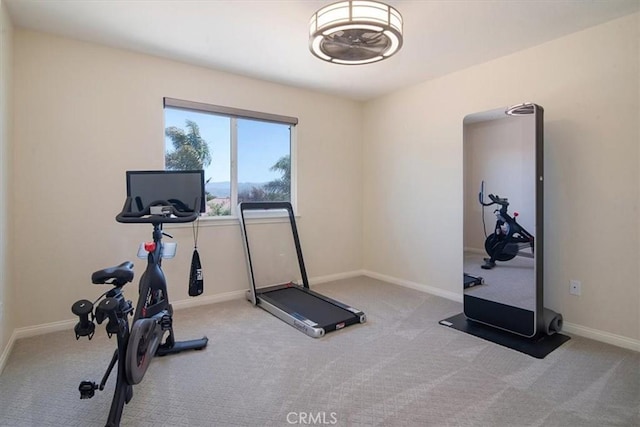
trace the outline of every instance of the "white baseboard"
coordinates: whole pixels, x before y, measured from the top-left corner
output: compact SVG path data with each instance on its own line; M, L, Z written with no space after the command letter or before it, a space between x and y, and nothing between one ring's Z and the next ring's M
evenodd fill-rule
M193 298L182 300L172 303L173 309L182 309L217 303L237 299L245 299L247 290L240 290L207 296L200 296L197 298ZM309 278L310 285L314 285L322 283L346 279L363 275L363 271L360 270L348 272Z
M18 339L36 336L65 330L72 330L77 322L77 319L68 320L60 321L44 324L25 327L18 328L14 330L12 337L15 336L16 341Z
M239 290L237 291L233 291L212 295L203 295L196 297L177 301L171 303L174 309L178 310L211 304L233 300L238 299L244 299L246 290Z
M77 318L61 321L25 327L15 329L10 341L30 337L66 330L72 330L77 322ZM245 290L241 291L234 291L221 294L200 297L196 299L193 298L182 300L172 303L173 308L177 310L216 303L235 299L244 298Z
M486 255L486 251L484 249L469 247L464 247L464 249L463 249L465 253L472 253Z
M595 329L564 321L562 333L572 334L620 347L635 351L640 353L640 340L636 340L626 337Z
M309 278L310 285L314 285L318 284L346 279L365 275L364 270L356 270L347 272L329 275L315 277L313 278Z
M409 288L427 293L461 303L463 302L462 292L458 293L447 291L427 285L414 282L385 275L367 270L364 270L363 273L365 276Z
M0 354L0 375L1 375L5 366L9 356L13 348L14 342L15 344L16 339L15 334L16 336L15 329L3 350L2 354Z

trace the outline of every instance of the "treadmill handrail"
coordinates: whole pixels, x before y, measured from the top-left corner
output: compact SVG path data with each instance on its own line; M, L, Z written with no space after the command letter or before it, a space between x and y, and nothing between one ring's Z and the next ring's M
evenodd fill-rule
M242 202L237 205L240 213L239 218L245 248L245 252L247 259L249 279L251 284L252 302L255 306L257 303L257 293L249 244L244 213L245 211L268 210L286 210L288 214L299 266L304 288L309 289L309 284L303 257L297 228L293 208L290 202Z

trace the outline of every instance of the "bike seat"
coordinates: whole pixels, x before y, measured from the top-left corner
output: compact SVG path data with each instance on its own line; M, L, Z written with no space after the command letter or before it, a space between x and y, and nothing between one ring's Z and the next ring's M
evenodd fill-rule
M117 286L122 286L127 283L132 281L134 276L133 263L129 261L126 261L116 266L107 268L94 272L91 277L92 283L97 284L113 284Z

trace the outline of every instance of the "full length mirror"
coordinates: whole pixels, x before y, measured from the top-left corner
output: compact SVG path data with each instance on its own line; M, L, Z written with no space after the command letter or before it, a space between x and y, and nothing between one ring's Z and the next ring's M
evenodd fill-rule
M542 293L542 159L543 109L538 105L526 103L511 107L498 109L466 116L463 123L464 187L464 269L463 273L464 311L467 318L528 337L534 336L541 325L543 308Z

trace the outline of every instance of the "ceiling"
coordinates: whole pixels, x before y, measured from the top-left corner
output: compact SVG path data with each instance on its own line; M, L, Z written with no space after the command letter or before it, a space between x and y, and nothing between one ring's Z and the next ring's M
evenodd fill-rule
M45 32L173 59L236 74L361 100L368 100L405 87L500 57L640 10L640 0L389 0L385 1L399 10L404 19L404 44L400 52L387 60L373 64L353 66L332 64L317 59L308 51L308 22L314 11L335 1L294 0L0 0L5 3L14 26Z

